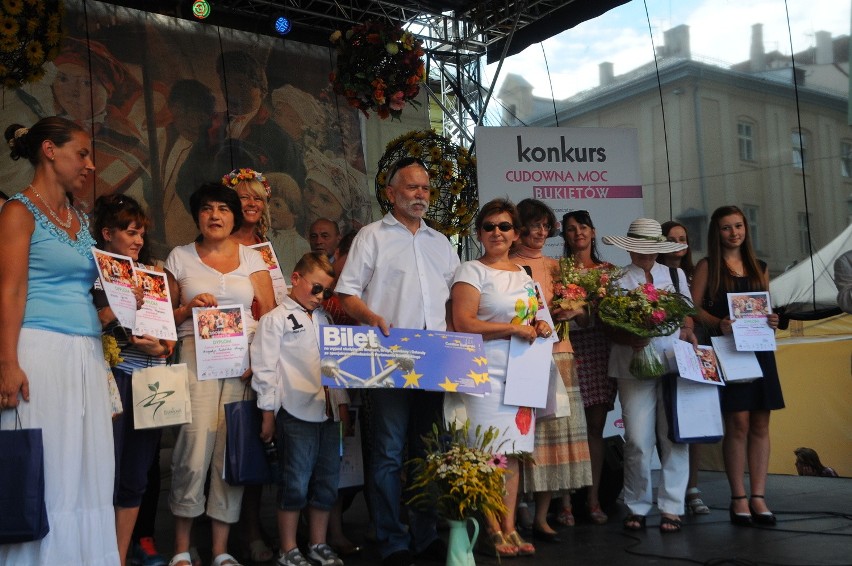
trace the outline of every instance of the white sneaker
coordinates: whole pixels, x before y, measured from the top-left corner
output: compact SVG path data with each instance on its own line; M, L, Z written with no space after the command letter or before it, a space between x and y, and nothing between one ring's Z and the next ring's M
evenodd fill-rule
M276 564L279 566L311 566L311 564L300 551L298 547L296 547L287 552L279 555Z
M321 544L313 545L309 547L308 557L312 560L316 562L321 566L344 566L344 562L340 559L328 544L322 543Z

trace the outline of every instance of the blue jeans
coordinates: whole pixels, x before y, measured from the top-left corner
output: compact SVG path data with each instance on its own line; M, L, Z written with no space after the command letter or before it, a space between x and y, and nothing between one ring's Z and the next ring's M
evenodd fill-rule
M401 479L406 443L408 443L407 459L424 456L423 436L431 432L433 424L442 420L443 393L438 392L392 389L376 389L367 391L371 398L372 410L370 428L372 440L371 472L368 478L372 517L382 558L401 550L422 551L437 538L436 522L437 516L436 510L426 511L408 509L408 530L400 520L400 503L403 496L407 501L413 494L403 492Z
M278 505L281 510L290 511L300 510L307 505L320 510L331 510L337 498L340 464L340 433L339 424L330 419L321 423L302 421L281 408L276 415L276 438L281 474L278 497Z

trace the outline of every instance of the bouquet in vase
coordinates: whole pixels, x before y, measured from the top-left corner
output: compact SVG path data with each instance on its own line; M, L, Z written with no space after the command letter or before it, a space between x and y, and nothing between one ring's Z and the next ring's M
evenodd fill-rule
M688 300L681 294L656 288L649 282L632 290L605 297L599 305L599 315L602 321L611 326L628 332L639 337L650 338L670 335L682 326L685 318L696 312ZM650 344L641 350L635 352L630 364L630 372L639 379L650 379L659 377L665 373L665 366L656 349Z
M446 431L433 424L433 434L426 438L427 453L425 457L412 460L415 470L411 487L417 494L409 500L410 504L433 508L437 507L438 513L446 519L460 521L476 513L499 516L506 512L503 500L507 457L492 451L491 446L500 433L495 426L483 431L479 425L471 436L469 420L464 425L450 424Z

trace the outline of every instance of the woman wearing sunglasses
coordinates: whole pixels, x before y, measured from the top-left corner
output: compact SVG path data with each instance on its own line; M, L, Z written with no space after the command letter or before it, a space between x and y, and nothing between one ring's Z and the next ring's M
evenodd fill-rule
M238 562L226 552L230 525L239 519L243 487L228 485L222 478L225 441L224 404L242 399L251 370L242 375L221 379L197 380L192 310L196 307L242 304L245 312L244 327L251 342L257 322L251 314L251 302L256 299L258 317L275 307L270 275L260 253L236 242L231 236L243 222L242 204L236 192L220 184L209 184L201 187L190 197L190 210L201 234L195 242L173 249L166 262L166 269L176 277L170 293L179 298L180 306L173 311L181 345L179 361L188 365L192 423L181 426L173 453L172 480L169 504L175 519L175 556L170 563L174 566L191 566L190 541L193 519L205 512L205 480L211 467L209 495L206 499L206 512L211 519L214 566L236 566Z
M535 554L535 547L521 538L516 530L515 513L519 488L519 454L532 453L534 446L535 416L532 408L506 405L502 402L507 367L510 338L516 336L531 343L540 337L549 337L553 330L546 322L536 320L538 301L532 278L508 256L512 245L519 238L521 222L515 205L506 199L495 199L484 205L475 219L477 236L484 249L483 257L462 264L456 272L451 291L453 323L456 331L481 334L484 341L492 390L491 395L479 397L464 394L463 400L471 425L470 429L495 427L501 432L491 448L506 454L508 470L504 500L507 510L502 517L486 517L489 539L497 556L506 557Z

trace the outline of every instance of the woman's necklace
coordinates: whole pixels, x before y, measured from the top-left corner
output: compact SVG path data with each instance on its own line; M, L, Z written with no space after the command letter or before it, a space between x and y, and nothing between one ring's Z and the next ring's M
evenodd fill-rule
M513 251L513 255L521 258L533 260L536 259L541 259L543 256L541 252L539 251L538 255L533 256L529 255L526 255L520 251L522 250L526 251L527 248L519 247Z
M73 222L70 204L66 197L66 218L64 222L35 188L31 183L28 188L32 190L32 191L45 207L52 218L57 224L67 230L71 228Z

